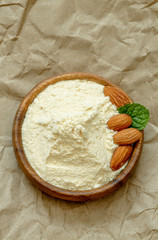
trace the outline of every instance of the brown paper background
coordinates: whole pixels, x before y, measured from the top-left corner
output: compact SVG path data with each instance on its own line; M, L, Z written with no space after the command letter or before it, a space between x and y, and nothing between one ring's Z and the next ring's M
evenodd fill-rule
M158 127L157 123L158 113L158 2L147 0L110 0L36 0L0 0L0 7L0 240L72 240L76 239L119 240L158 240ZM53 198L47 196L33 186L18 166L13 152L11 135L13 119L19 103L29 90L43 79L71 71L84 71L104 76L124 89L134 101L145 105L150 111L150 122L145 130L145 139L143 151L135 172L126 184L114 194L99 200L82 204L76 203L70 203Z

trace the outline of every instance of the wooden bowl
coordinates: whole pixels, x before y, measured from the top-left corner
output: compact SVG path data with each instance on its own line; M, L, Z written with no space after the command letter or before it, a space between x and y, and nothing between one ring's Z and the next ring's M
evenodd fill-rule
M42 81L37 85L25 96L20 105L18 109L14 120L12 136L14 149L17 160L21 168L26 175L32 182L34 185L47 194L51 195L51 196L66 200L73 201L84 202L84 201L97 199L105 196L113 192L121 186L127 179L134 168L138 159L140 155L143 143L143 130L142 133L142 138L135 144L132 156L127 165L121 173L110 182L98 188L89 190L75 191L60 188L50 184L42 179L35 171L31 166L25 154L22 142L21 132L23 121L29 105L30 105L36 96L49 85L53 84L60 81L80 79L85 79L99 83L105 86L112 86L118 88L124 92L124 91L104 78L94 75L87 73L82 73L78 72L76 73L70 73L51 78L47 80ZM133 101L128 97L131 103Z

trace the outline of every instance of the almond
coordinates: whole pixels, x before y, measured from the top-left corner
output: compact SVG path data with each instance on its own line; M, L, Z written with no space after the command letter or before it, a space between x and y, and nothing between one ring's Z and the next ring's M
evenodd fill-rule
M119 89L115 87L105 86L104 89L104 93L105 95L110 97L110 100L117 108L126 105L124 104L130 103L130 101L128 97L124 92Z
M130 157L132 153L133 149L132 145L128 145L124 146L121 146L117 147L113 154L110 165L112 170L115 171L122 167Z
M107 124L110 130L111 129L115 131L119 131L124 129L128 127L132 124L132 118L127 114L118 114L114 116L110 118L110 119L107 123Z
M119 145L125 145L132 144L139 140L141 136L141 132L137 129L133 128L128 128L123 130L122 130L116 133L113 138L115 143Z

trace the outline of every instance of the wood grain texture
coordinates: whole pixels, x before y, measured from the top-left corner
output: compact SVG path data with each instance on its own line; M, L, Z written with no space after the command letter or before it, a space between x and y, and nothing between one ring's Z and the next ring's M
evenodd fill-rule
M29 106L37 95L48 86L55 83L60 81L80 79L81 80L85 79L99 83L105 86L110 86L115 87L121 90L128 98L131 103L133 102L126 93L122 89L106 80L107 79L88 73L83 73L78 72L74 73L70 73L62 75L45 80L41 82L37 85L25 96L20 105L15 116L12 132L12 136L14 151L19 165L28 178L31 180L34 185L47 194L65 200L82 202L90 200L94 200L105 196L113 192L119 188L128 178L133 170L139 158L142 149L143 141L143 130L142 132L142 136L140 140L134 145L134 149L131 158L128 163L124 170L112 181L98 188L90 190L78 191L73 191L59 188L52 185L42 179L34 170L29 163L27 158L25 154L22 142L21 130L24 118L26 113Z

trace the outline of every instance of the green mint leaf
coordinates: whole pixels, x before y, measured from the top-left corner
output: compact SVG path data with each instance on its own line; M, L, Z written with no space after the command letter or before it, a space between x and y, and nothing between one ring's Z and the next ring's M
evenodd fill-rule
M149 110L144 107L143 105L137 103L133 103L131 104L127 104L121 107L120 107L117 109L120 114L124 114L123 113L130 115L132 119L132 123L131 127L136 128L139 130L140 130L144 129L147 124L149 120Z

